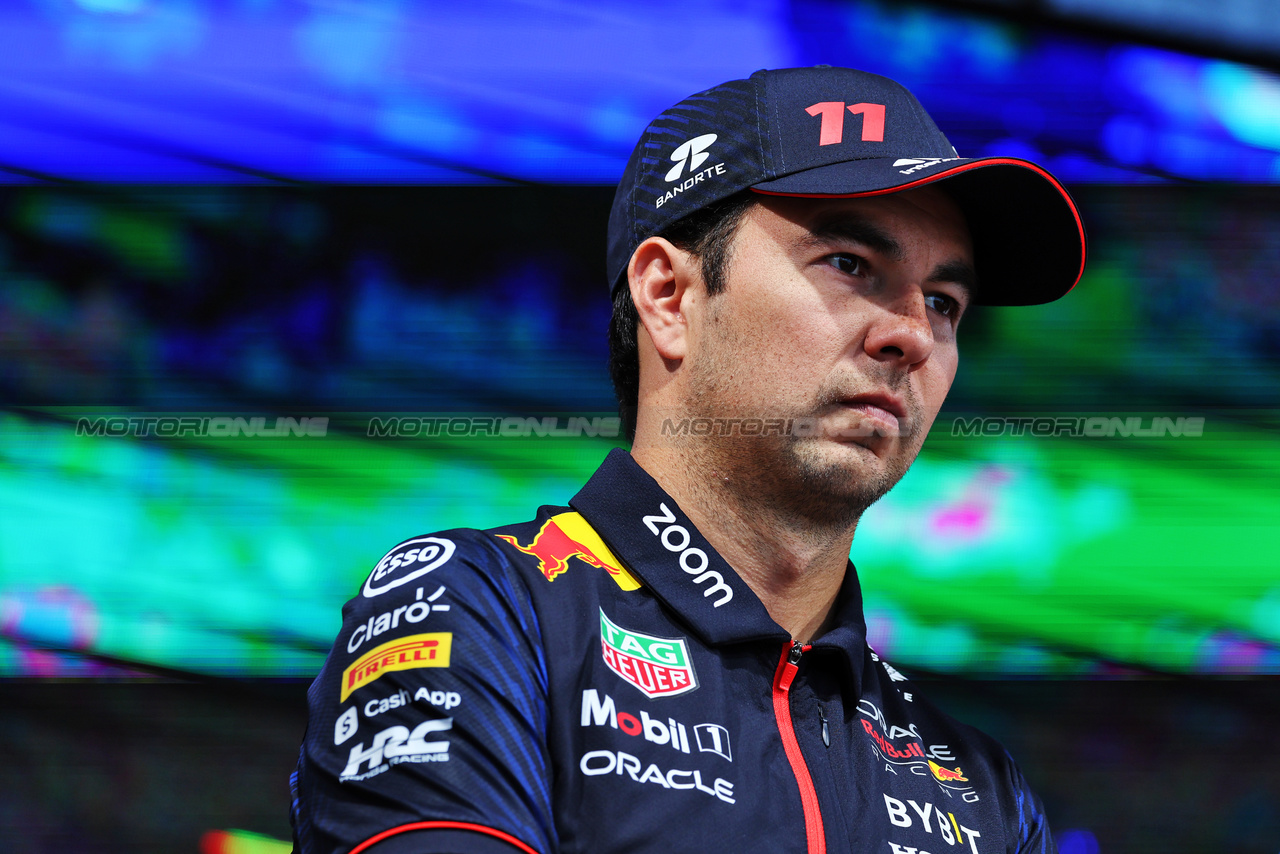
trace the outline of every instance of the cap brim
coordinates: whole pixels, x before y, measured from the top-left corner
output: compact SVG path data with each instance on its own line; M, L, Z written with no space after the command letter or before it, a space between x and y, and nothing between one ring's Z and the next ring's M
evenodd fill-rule
M806 197L857 198L898 192L941 182L964 213L973 242L978 288L974 303L988 305L1036 305L1059 299L1077 284L1083 272L1087 250L1085 233L1079 211L1068 192L1050 173L1033 163L1013 158L951 159L926 168L929 174L904 180L899 161L890 158L847 161L799 172L752 186L752 190L763 194Z

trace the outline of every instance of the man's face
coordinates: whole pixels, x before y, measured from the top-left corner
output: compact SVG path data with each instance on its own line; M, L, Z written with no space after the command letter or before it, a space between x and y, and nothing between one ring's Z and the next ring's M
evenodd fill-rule
M691 289L684 305L688 323L689 402L693 415L714 418L797 418L790 435L724 437L707 442L719 478L764 493L804 514L827 517L834 522L857 516L899 480L915 457L952 384L958 364L956 330L974 282L972 249L967 228L958 208L937 188L855 199L762 197L741 222L731 250L725 291L709 298L701 288Z

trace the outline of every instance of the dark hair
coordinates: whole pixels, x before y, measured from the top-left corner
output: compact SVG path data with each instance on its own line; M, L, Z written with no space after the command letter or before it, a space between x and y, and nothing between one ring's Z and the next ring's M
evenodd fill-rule
M732 242L742 218L756 201L754 194L747 189L696 211L674 223L658 235L700 259L700 271L708 296L724 291ZM610 371L619 405L619 412L628 440L634 441L637 415L639 376L637 333L639 320L625 277L615 288L609 329Z

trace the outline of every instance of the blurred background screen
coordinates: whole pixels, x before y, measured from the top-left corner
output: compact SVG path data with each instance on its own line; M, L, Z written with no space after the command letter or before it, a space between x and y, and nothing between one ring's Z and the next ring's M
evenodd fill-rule
M287 770L302 730L301 695L337 631L341 606L388 547L417 533L530 519L539 504L564 504L621 437L607 369L604 234L613 185L647 120L682 96L760 68L842 63L891 76L914 90L962 155L1022 156L1049 166L1079 201L1090 237L1090 266L1075 293L1048 307L973 310L962 327L960 376L920 458L902 483L865 515L851 554L864 586L871 643L1009 744L1048 799L1062 851L1280 851L1280 756L1260 727L1280 712L1280 319L1280 19L1252 0L1129 2L989 0L985 2L499 3L33 0L0 8L0 672L7 695L0 784L21 806L0 814L6 851L237 850L287 836ZM27 742L38 730L55 757L75 738L100 744L106 770L147 727L195 720L214 721L170 751L134 750L147 774L172 773L219 729L243 748L253 727L278 787L251 807L213 790L177 824L57 808L57 761L37 770ZM1156 807L1167 787L1129 787L1123 804L1090 777L1124 756L1194 789L1229 777L1216 798ZM1220 745L1260 751L1246 775L1218 765ZM1162 709L1167 766L1151 764L1158 723L1135 713L1150 702ZM1090 722L1129 703L1135 716L1110 719L1116 745L1098 745ZM80 781L109 802L113 770ZM82 723L83 705L105 709L96 726Z

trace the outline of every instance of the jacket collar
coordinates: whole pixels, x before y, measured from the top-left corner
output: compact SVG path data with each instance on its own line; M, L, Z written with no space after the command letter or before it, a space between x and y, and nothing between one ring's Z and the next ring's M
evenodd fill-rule
M780 645L789 639L787 632L771 618L762 603L732 567L711 546L678 505L627 452L616 448L570 503L652 593L679 616L701 640L711 646L757 640L774 640ZM855 673L859 673L867 640L860 588L854 567L850 564L836 603L838 626L814 642L817 649L838 648L848 656Z

